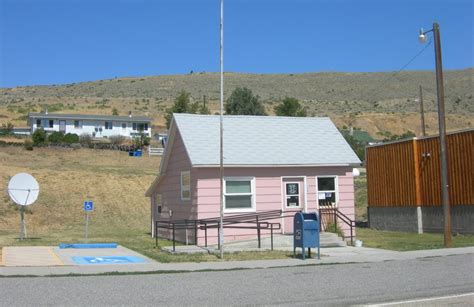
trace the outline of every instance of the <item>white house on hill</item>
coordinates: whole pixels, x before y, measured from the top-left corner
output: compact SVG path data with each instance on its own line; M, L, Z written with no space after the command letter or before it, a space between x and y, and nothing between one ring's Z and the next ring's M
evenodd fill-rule
M55 131L80 135L84 134L88 134L96 138L101 138L115 135L119 135L127 137L133 137L139 135L142 131L146 136L151 136L151 119L147 117L137 116L117 116L95 115L71 114L37 113L30 113L28 116L28 123L31 133L40 128L44 129L47 132L53 132Z

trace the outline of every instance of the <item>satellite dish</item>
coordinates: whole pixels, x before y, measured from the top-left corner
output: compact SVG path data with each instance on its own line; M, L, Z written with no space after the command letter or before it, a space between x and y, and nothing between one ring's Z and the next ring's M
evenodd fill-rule
M29 174L25 173L18 173L11 178L8 185L8 192L10 197L16 204L20 205L20 216L21 220L20 239L22 240L27 237L26 230L26 225L24 215L24 207L30 205L37 200L39 193L39 187L38 183L34 177Z
M29 174L25 173L18 173L11 178L8 185L8 192L11 199L17 204L22 206L26 206L30 205L36 201L38 197L39 193L39 187L38 183L34 177Z

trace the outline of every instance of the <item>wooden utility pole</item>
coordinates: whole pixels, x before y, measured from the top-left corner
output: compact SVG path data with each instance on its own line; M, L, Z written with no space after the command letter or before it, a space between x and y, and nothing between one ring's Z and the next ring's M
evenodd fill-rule
M420 84L419 89L419 98L420 106L421 124L422 136L426 136L425 123L424 113L423 98L422 87Z

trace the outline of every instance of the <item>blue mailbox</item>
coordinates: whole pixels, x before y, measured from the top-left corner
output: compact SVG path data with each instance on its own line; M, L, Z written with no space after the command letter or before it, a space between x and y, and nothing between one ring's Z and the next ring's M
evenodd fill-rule
M296 256L296 248L298 247L302 248L302 258L305 259L305 248L308 248L309 257L311 257L311 248L318 248L318 259L320 259L320 240L319 219L317 213L309 213L297 212L294 217L294 256Z

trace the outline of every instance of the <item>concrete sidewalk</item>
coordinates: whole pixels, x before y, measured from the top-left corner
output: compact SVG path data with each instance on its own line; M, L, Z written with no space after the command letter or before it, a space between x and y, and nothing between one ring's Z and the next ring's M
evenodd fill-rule
M335 248L321 248L321 261L313 258L304 260L291 258L292 259L266 260L238 261L225 261L194 263L160 263L153 261L147 263L139 264L103 265L55 266L21 267L0 267L0 276L42 276L79 274L81 275L115 273L174 272L214 270L251 269L309 265L354 263L369 262L377 262L403 260L431 257L441 257L455 255L467 254L472 256L474 261L474 247L457 248L399 252L378 249L359 247L339 247Z

